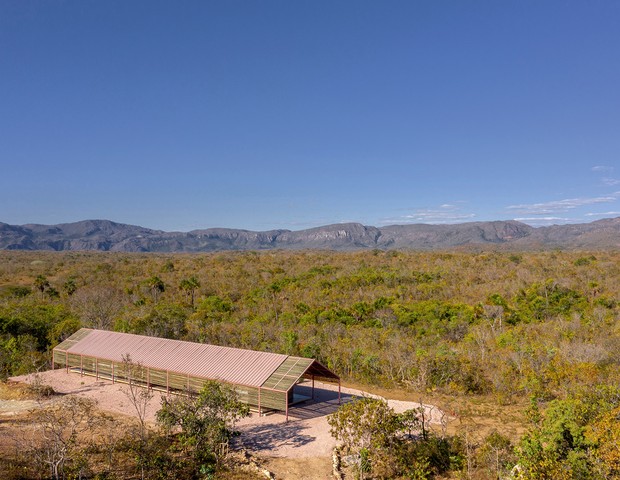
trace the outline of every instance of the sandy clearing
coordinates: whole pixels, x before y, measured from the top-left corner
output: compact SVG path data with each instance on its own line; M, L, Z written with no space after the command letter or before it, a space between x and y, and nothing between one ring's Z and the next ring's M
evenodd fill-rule
M260 416L255 413L239 422L238 428L241 434L235 441L253 453L263 456L283 458L310 458L330 456L336 443L330 434L326 416L338 409L338 385L315 382L314 399L291 407L289 411L288 423L283 413L276 413ZM136 416L133 407L124 392L128 386L74 373L68 373L64 370L50 370L38 374L40 383L52 386L56 392L96 399L101 410L129 416ZM350 401L355 397L367 396L381 398L356 389L341 387L341 403ZM388 399L388 404L397 412L419 407L419 402ZM156 412L165 393L154 392L154 397L147 411L147 421L154 422ZM425 405L426 414L432 423L440 423L442 413L436 407ZM308 396L312 394L310 383L306 382L296 387L296 393ZM12 377L13 381L28 383L33 381L33 376ZM3 402L0 406L0 412L11 413L11 402Z
M101 380L86 375L82 376L78 373L67 373L63 369L40 372L37 379L43 384L52 386L57 393L67 395L73 395L96 400L101 410L128 416L135 418L136 414L124 391L127 389L127 385ZM162 396L159 392L154 392L154 396L147 411L147 421L155 422L155 413L159 408ZM11 377L11 381L30 383L34 382L34 375ZM57 401L59 397L53 397L49 400L45 400L42 404Z

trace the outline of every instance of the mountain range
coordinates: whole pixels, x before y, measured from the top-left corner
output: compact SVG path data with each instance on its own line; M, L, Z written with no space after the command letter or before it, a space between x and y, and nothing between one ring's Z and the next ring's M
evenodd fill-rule
M23 225L11 225L0 222L0 249L5 250L160 252L207 252L233 250L306 249L350 250L373 249L398 249L433 250L494 248L510 250L561 249L575 250L614 249L620 247L620 216L588 223L534 227L515 221L472 222L446 225L414 224L379 227L367 226L357 223L334 224L297 231L285 230L256 231L222 228L212 228L187 232L170 232L117 223L107 220L90 220L54 225L27 224Z
M226 250L315 249L341 250L386 249L439 250L494 248L510 250L559 249L576 250L620 248L620 217L600 220L590 223L534 227L515 221L474 222L446 225L413 224L409 225L392 225L380 228L353 223L343 223L295 231L287 230L271 230L262 232L224 228L211 228L186 232L168 232L118 223L107 220L91 220L53 225L11 225L0 222L0 250L87 250L129 252L210 252Z

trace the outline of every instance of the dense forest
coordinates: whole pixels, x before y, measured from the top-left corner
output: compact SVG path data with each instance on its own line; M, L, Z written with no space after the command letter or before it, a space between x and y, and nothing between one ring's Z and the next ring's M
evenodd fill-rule
M50 367L50 349L80 327L89 327L313 357L349 381L362 385L464 396L485 396L500 405L529 402L527 433L519 440L503 445L502 469L509 469L518 461L522 474L534 478L616 478L620 473L619 430L620 400L620 326L618 322L620 286L620 254L614 252L468 253L453 252L429 253L378 251L343 253L316 251L290 252L239 252L204 254L165 254L0 252L0 376L5 377ZM499 473L499 446L495 451Z

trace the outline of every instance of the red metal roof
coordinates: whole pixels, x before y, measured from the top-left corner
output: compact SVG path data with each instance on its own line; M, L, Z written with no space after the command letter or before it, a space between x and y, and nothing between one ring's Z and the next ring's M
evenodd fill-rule
M140 363L145 367L178 372L192 376L249 386L260 387L288 357L287 355L226 347L116 332L97 330L93 330L68 348L56 348L74 354L89 356L121 363L123 356L129 354L133 362Z

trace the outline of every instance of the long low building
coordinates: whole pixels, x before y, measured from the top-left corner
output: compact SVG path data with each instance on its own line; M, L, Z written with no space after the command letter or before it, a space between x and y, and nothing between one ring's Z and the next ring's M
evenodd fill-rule
M278 410L286 413L287 419L289 406L302 397L295 394L295 386L303 379L312 379L312 391L315 379L337 382L340 393L340 379L337 375L314 359L279 354L123 333L82 328L53 349L53 366L80 373L120 382L136 382L148 388L162 389L168 392L199 392L206 381L215 380L228 384L234 388L243 402L258 409L259 413L265 410Z

